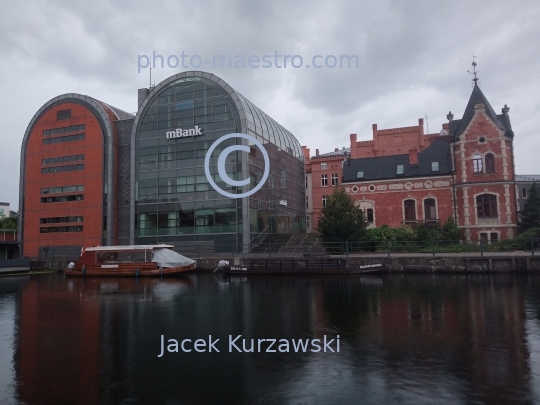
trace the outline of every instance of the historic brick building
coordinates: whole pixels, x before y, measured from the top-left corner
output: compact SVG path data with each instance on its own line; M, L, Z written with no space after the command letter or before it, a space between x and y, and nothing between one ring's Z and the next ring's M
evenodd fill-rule
M324 154L317 153L311 158L309 149L303 147L306 160L306 178L309 231L313 231L322 208L335 185L343 183L347 191L357 202L364 211L370 226L377 227L384 225L395 227L407 224L413 226L422 222L444 222L450 217L456 218L466 240L486 242L515 237L517 216L513 150L513 135L508 114L509 108L505 106L500 115L496 114L476 82L462 118L456 121L450 112L447 117L449 122L443 124L440 133L425 134L423 120L419 119L417 126L380 130L375 123L372 128L374 138L369 141L358 141L356 133L350 136L350 148Z

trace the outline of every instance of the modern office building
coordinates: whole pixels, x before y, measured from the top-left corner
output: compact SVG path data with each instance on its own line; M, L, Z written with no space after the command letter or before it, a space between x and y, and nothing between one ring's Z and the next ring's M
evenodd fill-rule
M264 234L305 232L304 158L300 145L293 135L221 79L209 73L191 71L172 76L154 87L138 91L139 109L135 116L87 96L68 94L51 99L33 117L24 136L21 153L19 238L24 256L68 256L81 247L97 245L166 243L176 245L182 252L211 251L248 251ZM231 136L227 139L221 137L236 133L250 136Z

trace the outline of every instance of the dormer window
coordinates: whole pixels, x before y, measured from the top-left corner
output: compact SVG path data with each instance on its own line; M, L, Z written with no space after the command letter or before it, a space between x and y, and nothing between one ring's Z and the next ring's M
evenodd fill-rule
M431 169L434 173L435 172L439 171L439 162L437 161L435 161L431 163Z
M399 175L403 175L404 173L404 165L397 165L396 174Z
M361 171L357 172L357 179L363 179L364 177L364 171Z

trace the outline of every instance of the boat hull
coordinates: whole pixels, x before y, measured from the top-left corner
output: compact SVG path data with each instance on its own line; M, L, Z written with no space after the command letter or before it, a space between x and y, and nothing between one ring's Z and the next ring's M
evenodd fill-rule
M161 269L155 266L149 267L142 264L141 265L133 264L123 266L121 264L114 268L108 267L105 268L99 265L88 265L83 268L65 269L64 272L67 276L90 277L94 276L99 277L153 277L170 276L196 270L195 269L195 263L185 266Z
M387 270L387 266L383 263L376 263L365 265L348 265L344 259L327 259L325 260L253 260L246 264L240 265L228 265L219 267L214 270L215 274L245 275L260 274L365 274L380 273Z

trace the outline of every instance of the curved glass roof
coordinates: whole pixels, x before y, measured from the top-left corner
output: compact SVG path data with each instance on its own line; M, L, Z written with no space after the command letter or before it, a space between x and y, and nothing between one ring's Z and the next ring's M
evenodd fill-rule
M147 98L149 102L140 109L138 115L146 115L145 111L151 106L165 104L174 103L175 98L174 94L179 91L176 86L184 87L188 83L201 83L204 87L204 93L201 92L201 98L206 98L210 95L225 97L231 105L235 106L239 113L243 111L245 118L240 119L239 115L235 114L236 118L240 120L242 131L247 134L249 130L268 142L272 143L282 150L302 161L304 160L301 145L291 132L287 130L222 80L216 76L205 72L195 71L181 73L166 79L153 89L152 93ZM197 99L197 91L195 91L193 99Z

